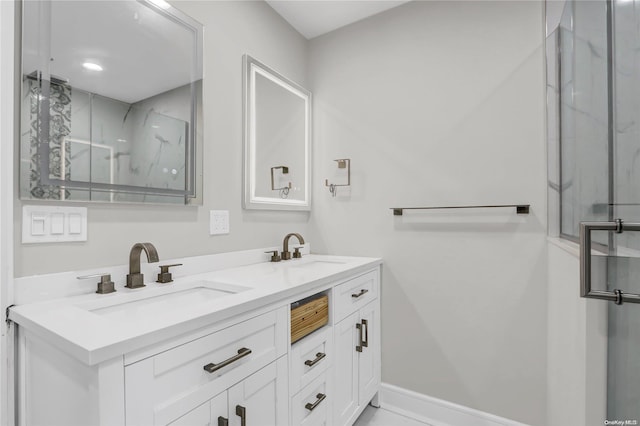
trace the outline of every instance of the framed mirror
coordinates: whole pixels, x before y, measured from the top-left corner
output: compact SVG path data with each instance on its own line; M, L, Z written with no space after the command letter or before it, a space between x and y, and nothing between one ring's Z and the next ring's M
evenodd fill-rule
M311 174L311 93L307 90L252 57L245 55L243 59L244 77L244 208L249 209L282 210L310 210L311 204L310 184Z
M162 0L84 1L63 1L33 0L22 2L22 67L20 192L22 199L115 202L143 202L181 204L200 203L198 195L200 170L196 156L202 139L202 25Z

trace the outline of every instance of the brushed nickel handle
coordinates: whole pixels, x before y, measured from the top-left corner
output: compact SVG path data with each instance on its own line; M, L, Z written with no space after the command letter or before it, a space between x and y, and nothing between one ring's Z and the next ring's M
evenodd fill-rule
M312 411L326 398L326 394L320 393L319 392L316 396L317 400L312 404L313 403L307 403L304 407L310 411Z
M362 324L357 322L356 327L359 333L359 343L356 347L356 351L358 352L362 352L363 348L362 331Z
M114 282L111 279L111 275L108 273L96 273L98 274L93 274L82 276L78 276L77 279L81 279L100 278L100 282L97 283L97 288L96 293L101 294L108 294L116 291L114 286Z
M242 348L237 350L238 354L233 356L222 362L218 364L210 363L203 367L208 373L212 373L248 355L252 353L251 349L246 348Z
M625 302L634 303L640 303L640 294L626 293L618 289L611 291L592 289L591 281L591 231L607 231L619 233L630 231L640 231L640 223L629 223L625 222L621 219L617 219L612 222L580 222L580 284L581 282L580 296L586 298L591 298L612 301L619 306Z
M270 262L280 262L282 259L277 250L273 250L271 251L267 251L263 253L270 254L271 254Z
M312 367L324 358L326 357L326 354L321 352L319 352L316 354L316 358L313 360L306 360L304 364L310 367Z
M361 289L359 293L350 295L353 298L358 298L362 296L370 290L366 289Z
M169 268L178 266L182 266L184 264L178 263L177 264L173 264L161 265L158 267L160 268L160 272L157 276L157 281L155 282L162 283L168 283L173 282L172 273L169 272Z
M228 419L221 416L219 416L218 419L218 426L229 426L229 421Z
M108 277L107 280L110 280L110 274L106 272L102 272L98 273L81 276L75 277L78 279L101 278L101 279L104 277Z
M368 321L365 319L364 319L360 322L362 322L362 326L364 330L364 341L362 342L362 346L364 347L368 347Z
M241 405L237 405L236 408L236 415L240 417L241 421L241 426L246 426L246 407L240 406Z

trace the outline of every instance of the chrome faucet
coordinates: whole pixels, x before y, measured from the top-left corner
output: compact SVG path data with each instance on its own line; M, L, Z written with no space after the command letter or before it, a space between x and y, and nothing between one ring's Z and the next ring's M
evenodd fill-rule
M157 251L153 244L146 242L148 243L135 243L130 252L130 272L127 276L127 283L125 287L132 289L143 287L145 286L144 281L144 277L142 273L140 273L140 263L141 251L145 252L149 263L154 263L159 261L159 259Z
M291 254L289 251L289 240L293 235L297 238L300 244L305 244L304 238L300 234L296 233L290 233L285 236L283 243L283 250L281 254L282 260L287 260L291 259ZM302 256L297 247L293 256L295 258L299 258Z

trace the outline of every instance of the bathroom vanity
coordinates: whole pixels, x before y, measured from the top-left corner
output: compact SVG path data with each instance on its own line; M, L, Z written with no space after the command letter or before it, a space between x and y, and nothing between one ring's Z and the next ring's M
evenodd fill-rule
M313 255L276 263L262 262L222 268L221 255L182 259L184 272L170 284L149 284L135 291L120 287L112 294L87 294L12 307L10 317L18 326L18 392L20 425L79 425L350 425L377 394L380 383L380 259ZM314 294L328 301L326 324L291 344L291 309ZM218 265L217 270L203 272L204 265ZM58 273L50 279L64 279Z

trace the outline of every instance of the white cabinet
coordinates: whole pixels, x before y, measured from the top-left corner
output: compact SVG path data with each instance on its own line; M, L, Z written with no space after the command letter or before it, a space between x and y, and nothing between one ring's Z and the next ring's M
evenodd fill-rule
M230 388L228 392L229 406L229 426L279 426L288 424L287 382L288 378L287 369L287 358L283 357Z
M375 271L349 281L335 288L338 301L336 302L337 317L342 319L334 327L334 344L335 348L334 365L335 380L333 405L334 407L333 424L337 426L352 424L367 404L375 396L380 384L380 337L379 301L377 297L378 273ZM367 305L361 305L360 300L367 300Z
M304 338L292 346L290 356L291 369L290 373L290 393L294 394L307 385L330 367L332 363L333 353L333 332L331 326L326 326L321 329Z
M320 375L303 389L291 398L291 411L292 425L299 426L315 426L330 425L331 413L331 407L333 387L330 381L330 373L327 371Z
M332 365L334 356L333 347L333 327L325 326L300 340L293 345L290 354L290 365L291 378L290 382L291 402L291 424L297 426L312 426L331 425L330 420L332 416L331 403L334 390L331 382L332 372Z
M210 406L210 422L211 426L227 426L229 422L229 412L228 392L226 391L220 394L214 398L209 402Z
M301 339L293 345L290 354L290 365L291 419L292 425L351 425L377 393L380 385L379 292L379 268L333 284L330 301L332 319L329 325Z
M256 372L215 397L172 422L167 426L278 426L287 424L288 408L286 395L287 377L287 357L283 357ZM132 424L129 420L126 424Z
M123 425L134 426L170 425L174 426L225 425L248 426L288 425L288 306L282 306L259 315L249 314L226 325L215 325L214 332L199 331L172 341L160 342L156 346L92 366L88 366L45 342L36 335L20 329L19 357L21 366L20 395L21 426L44 424L51 426ZM236 412L236 407L244 407L245 423Z
M209 426L211 423L211 416L210 403L205 403L196 408L174 421L170 423L170 426Z
M355 328L359 321L359 313L355 312L334 327L335 355L334 375L335 379L334 398L334 421L335 425L341 425L348 424L353 418L359 406L358 393L358 367L359 355L355 348L357 341L357 336L358 330Z
M287 342L286 335L287 325L286 306L250 319L139 361L125 367L126 411L127 423L135 425L166 425L187 411L199 405L244 379L251 374L287 353Z
M357 331L363 335L363 344L366 343L361 352L357 352L358 362L358 375L359 405L366 405L377 391L380 383L380 363L379 322L379 307L377 301L373 301L360 310L360 320L361 328Z
M336 426L351 425L378 391L380 383L380 346L379 267L336 282L327 282L313 291L329 294L329 321L327 325L290 345L290 304L311 291L270 304L256 304L255 310L221 321L213 322L172 339L149 338L149 344L134 351L123 351L111 359L92 365L82 362L70 351L62 351L27 328L18 328L19 426L46 425L207 426Z

